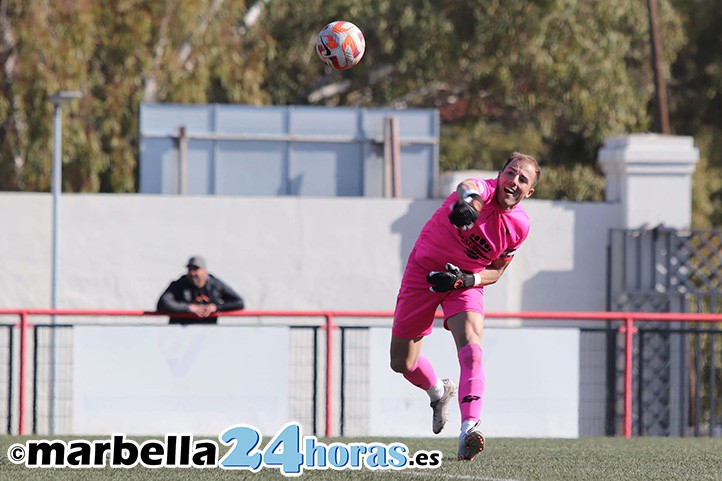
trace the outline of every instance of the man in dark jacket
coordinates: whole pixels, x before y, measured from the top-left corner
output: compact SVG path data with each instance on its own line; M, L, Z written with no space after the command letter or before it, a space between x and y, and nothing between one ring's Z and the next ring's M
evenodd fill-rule
M192 256L186 266L188 270L187 274L172 282L163 293L157 303L157 311L172 313L192 313L196 316L180 317L170 317L170 324L217 324L216 312L239 310L244 309L244 301L238 293L219 279L208 273L206 260L200 256Z

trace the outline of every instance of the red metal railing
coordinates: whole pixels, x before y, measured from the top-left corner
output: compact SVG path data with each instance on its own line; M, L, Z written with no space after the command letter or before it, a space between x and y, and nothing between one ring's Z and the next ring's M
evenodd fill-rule
M632 376L633 336L638 332L634 322L711 322L722 323L722 314L652 313L628 312L519 312L514 313L486 312L486 319L510 319L568 321L621 321L618 331L625 336L625 352L623 420L623 436L629 438L632 433ZM393 318L393 311L332 311L328 310L308 311L281 310L277 311L256 311L246 310L218 313L222 316L244 317L322 317L325 321L321 327L326 331L326 387L325 391L326 409L325 434L328 438L332 434L333 350L333 331L340 327L334 322L336 318ZM16 315L20 317L17 326L20 330L19 392L18 397L19 409L18 434L23 435L25 430L26 388L27 366L27 331L31 326L29 316L91 316L128 317L167 316L168 314L151 311L133 310L41 309L0 309L0 315ZM437 317L442 317L441 313L437 313Z

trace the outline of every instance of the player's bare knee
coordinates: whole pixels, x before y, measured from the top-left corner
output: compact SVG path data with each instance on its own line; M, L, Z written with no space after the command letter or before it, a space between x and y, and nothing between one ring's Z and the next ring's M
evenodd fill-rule
M413 365L409 359L402 358L400 359L395 358L391 358L390 366L393 371L399 373L403 374L411 370Z

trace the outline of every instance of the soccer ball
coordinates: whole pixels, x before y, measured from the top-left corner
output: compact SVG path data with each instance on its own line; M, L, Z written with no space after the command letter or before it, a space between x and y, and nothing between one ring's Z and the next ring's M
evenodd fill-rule
M327 65L337 70L344 70L352 67L358 63L364 55L365 49L365 40L363 34L359 28L351 22L343 21L334 21L325 26L319 33L316 40L316 51L323 62Z

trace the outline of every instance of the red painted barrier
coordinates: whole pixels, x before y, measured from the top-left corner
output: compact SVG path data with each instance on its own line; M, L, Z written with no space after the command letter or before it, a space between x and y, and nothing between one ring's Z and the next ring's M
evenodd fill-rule
M547 321L617 321L622 323L618 329L625 339L625 352L623 436L629 438L632 433L632 360L633 336L638 332L634 322L722 322L722 314L657 313L635 312L557 312L489 312L485 314L487 319L517 319ZM217 313L221 316L238 317L317 317L325 319L322 327L326 332L326 388L325 392L326 408L326 423L325 434L328 438L332 434L333 340L333 332L340 327L335 322L335 318L393 318L393 311L372 311L320 310L313 311L273 310L256 311L245 310ZM0 315L19 315L20 344L19 389L18 397L19 409L18 434L25 434L27 358L27 332L31 326L29 316L132 317L166 316L169 314L152 311L129 310L72 309L0 309ZM194 317L194 314L181 315L183 317ZM443 317L438 312L437 317Z

